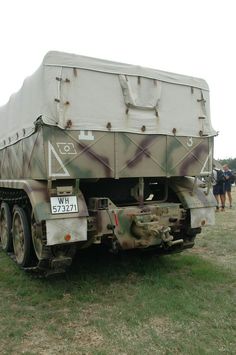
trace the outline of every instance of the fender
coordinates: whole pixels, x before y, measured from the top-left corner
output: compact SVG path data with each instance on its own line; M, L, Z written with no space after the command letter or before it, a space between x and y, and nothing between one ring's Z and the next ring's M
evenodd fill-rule
M177 177L169 179L169 185L178 197L184 208L190 211L191 221L191 227L196 228L201 227L205 225L214 225L215 221L215 210L216 202L213 194L211 190L207 192L207 189L201 181L192 177Z
M5 188L21 190L25 191L30 201L36 222L40 222L46 220L61 219L61 215L54 215L51 213L50 198L48 188L46 182L42 182L35 180L0 180L0 187ZM78 203L80 207L78 213L73 213L73 217L87 217L88 215L87 205L86 204L82 193L79 189L77 195ZM64 218L71 217L71 213L63 216Z

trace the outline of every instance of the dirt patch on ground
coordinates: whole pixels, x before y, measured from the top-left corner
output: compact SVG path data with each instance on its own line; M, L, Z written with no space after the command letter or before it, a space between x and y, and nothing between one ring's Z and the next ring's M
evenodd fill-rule
M200 255L207 254L211 253L211 251L205 247L202 247L194 246L194 248L189 251L193 254L198 254Z
M62 335L55 336L55 334L48 333L45 329L34 329L26 334L22 340L21 345L18 349L18 353L22 354L27 353L48 355L61 354L66 354L69 346L71 354L81 353L77 349L84 349L83 354L86 354L86 349L95 349L103 343L103 337L98 331L95 327L85 327L81 326L78 322L70 322L67 326L67 331L72 332L71 336L67 338L66 333L64 336Z
M165 317L153 317L149 320L148 324L153 331L158 335L162 335L164 336L166 335L171 336L171 337L176 335L177 337L176 330L175 328L174 330L173 322L171 322L169 318Z

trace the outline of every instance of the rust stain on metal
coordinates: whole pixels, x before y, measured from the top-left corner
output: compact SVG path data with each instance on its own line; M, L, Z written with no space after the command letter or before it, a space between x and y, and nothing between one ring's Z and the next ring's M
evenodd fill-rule
M65 128L71 128L72 124L72 120L68 119L70 120L67 120Z
M112 122L108 122L106 126L107 129L110 130L112 126L111 123Z

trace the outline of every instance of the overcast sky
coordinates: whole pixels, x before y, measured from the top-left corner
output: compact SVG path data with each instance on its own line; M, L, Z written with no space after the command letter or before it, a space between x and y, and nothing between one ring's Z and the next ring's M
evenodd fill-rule
M211 117L214 128L219 131L219 135L215 140L215 158L236 158L236 119L235 115L236 77L236 56L235 52L236 22L236 2L232 0L129 0L39 0L1 0L0 5L0 46L1 50L0 65L0 105L6 104L11 94L19 89L25 77L33 73L40 64L46 52L50 50L57 50L155 68L162 70L203 78L207 81L210 87L211 107Z

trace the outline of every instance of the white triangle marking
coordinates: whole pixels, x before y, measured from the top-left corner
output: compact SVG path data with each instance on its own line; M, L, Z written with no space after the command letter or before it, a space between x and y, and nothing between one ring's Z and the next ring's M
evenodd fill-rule
M212 173L208 171L205 171L206 166L208 161L210 160L210 166L212 166L212 148L211 148L207 157L205 161L201 170L200 174L203 173Z
M61 159L55 150L50 141L48 141L48 164L49 164L48 168L49 176L55 177L60 176L70 176L69 172L68 171L64 165ZM60 165L64 173L53 173L52 170L52 153Z

